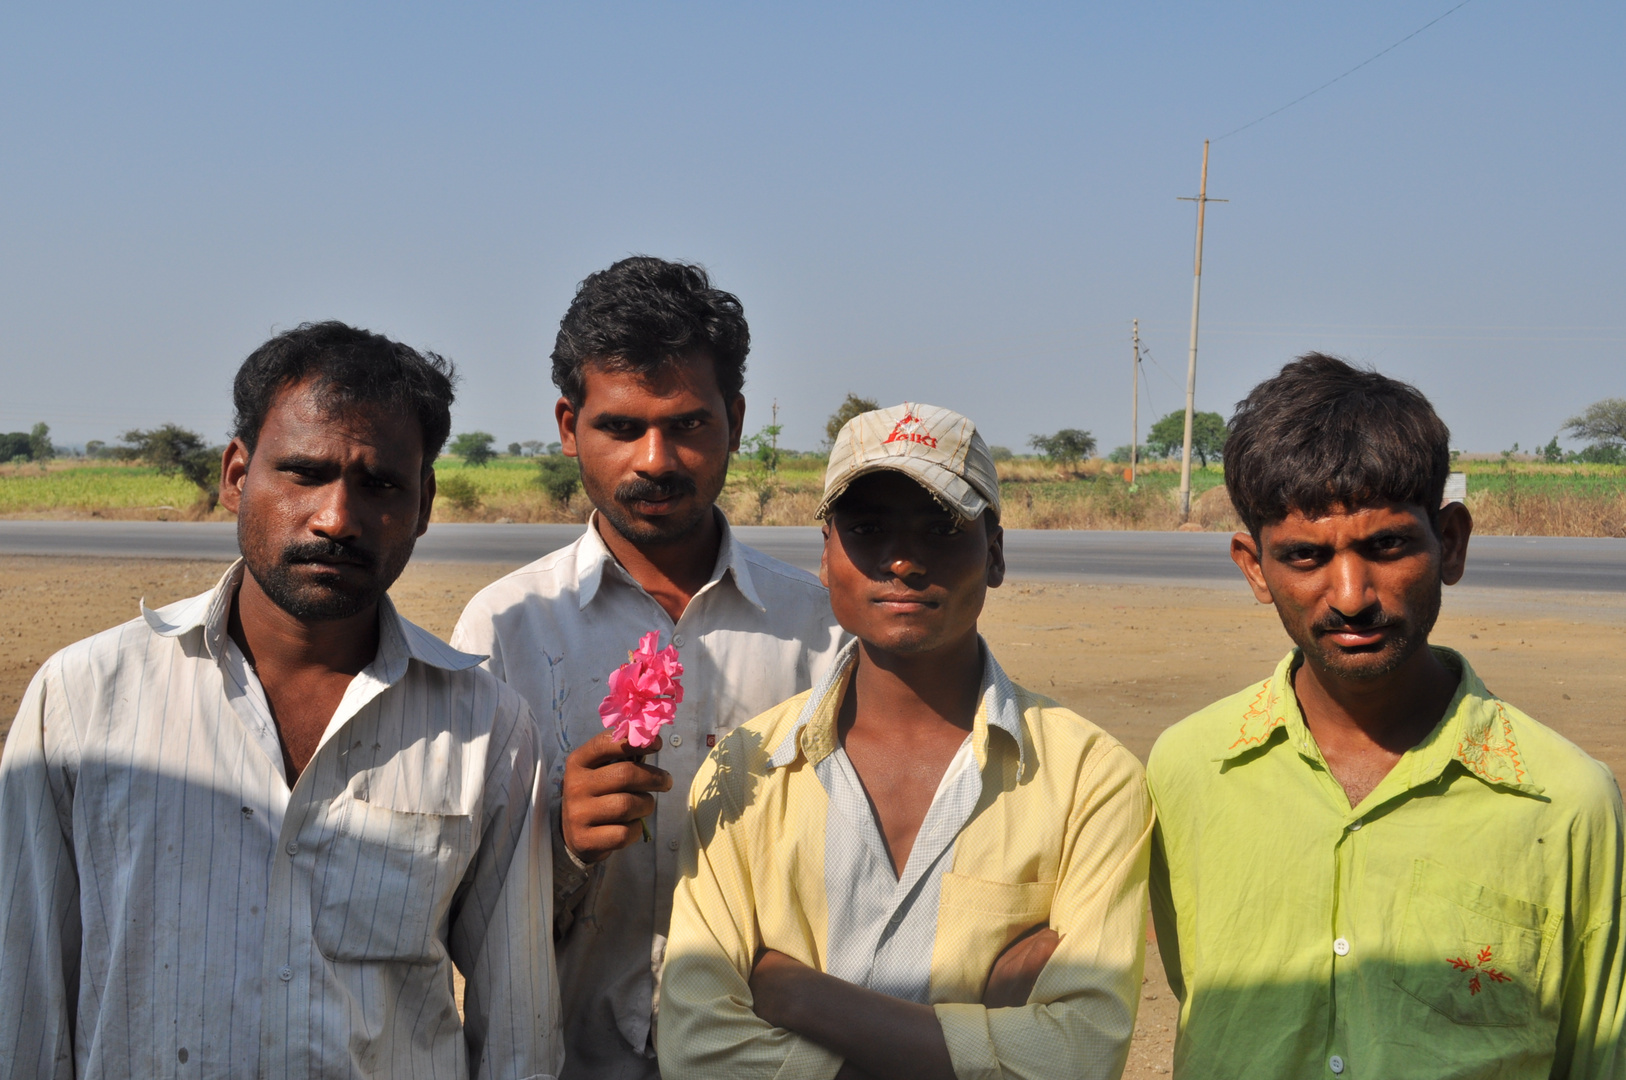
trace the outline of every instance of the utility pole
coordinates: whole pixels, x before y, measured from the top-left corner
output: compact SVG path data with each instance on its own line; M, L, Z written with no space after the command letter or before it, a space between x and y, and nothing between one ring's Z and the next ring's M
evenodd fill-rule
M1182 525L1189 520L1191 499L1191 461L1194 415L1194 403L1198 341L1198 326L1205 212L1206 203L1210 201L1225 202L1229 200L1208 198L1206 194L1209 148L1209 140L1205 140L1199 195L1195 197L1178 197L1183 201L1193 201L1197 203L1194 286L1191 322L1180 491L1180 514Z
M1133 344L1132 399L1132 433L1130 465L1130 485L1135 485L1137 478L1138 424L1138 373L1140 365L1140 358L1138 334L1138 317L1133 322Z
M777 442L779 431L779 426L777 422L777 417L779 409L777 398L773 399L771 414L771 459L773 463L773 471L777 471L778 460Z

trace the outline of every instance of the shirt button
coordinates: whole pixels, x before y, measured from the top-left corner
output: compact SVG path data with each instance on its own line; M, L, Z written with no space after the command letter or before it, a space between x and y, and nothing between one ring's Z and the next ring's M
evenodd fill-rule
M1350 832L1359 831L1362 827L1364 823L1359 819L1349 824L1348 829Z
M1333 942L1333 950L1339 957L1347 956L1350 950L1350 945L1347 939L1340 937Z
M283 981L289 981L292 979L293 973L290 967L283 967L278 973L278 977Z
M1342 1074L1345 1068L1345 1063L1343 1058L1338 1055L1332 1055L1329 1059L1328 1064L1329 1070L1335 1074Z
M675 839L668 841L668 848L672 851L677 851L680 845L679 841Z
M297 855L299 848L298 841L290 841L287 845L286 849L289 856Z
M677 634L673 636L671 644L672 643L673 646L681 648L685 643L685 638L683 634Z
M681 735L674 734L669 741L673 747L679 747L683 744L683 739Z

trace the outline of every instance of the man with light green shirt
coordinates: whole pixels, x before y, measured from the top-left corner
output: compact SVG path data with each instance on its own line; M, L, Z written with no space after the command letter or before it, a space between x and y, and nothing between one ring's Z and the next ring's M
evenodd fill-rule
M1462 578L1472 521L1462 504L1440 505L1449 468L1448 432L1425 398L1409 386L1313 352L1284 367L1239 404L1224 453L1227 490L1247 531L1235 534L1231 553L1260 602L1273 604L1296 646L1270 676L1168 729L1150 755L1148 780L1158 817L1153 850L1152 907L1163 959L1180 1004L1175 1077L1488 1078L1624 1077L1622 796L1608 769L1489 691L1460 654L1428 643L1444 586Z

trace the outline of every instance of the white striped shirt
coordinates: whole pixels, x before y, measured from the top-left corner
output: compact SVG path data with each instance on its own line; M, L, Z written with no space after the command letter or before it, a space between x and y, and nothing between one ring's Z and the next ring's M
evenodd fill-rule
M238 562L214 589L70 646L47 661L24 694L0 770L0 1075L32 1077L527 1077L556 1075L563 1063L551 942L550 840L538 795L539 754L534 723L519 696L475 667L482 658L457 652L398 616L387 597L380 602L378 654L351 682L312 759L290 790L264 692L225 631L243 565ZM453 964L467 976L466 1019L460 1022L453 992Z
M567 1075L574 1080L647 1080L660 1074L649 1047L657 984L678 872L679 839L687 829L684 794L712 745L753 716L813 684L834 658L843 638L818 579L740 543L719 512L722 537L712 576L675 622L616 560L600 538L596 513L580 540L494 582L470 601L451 638L456 647L490 655L486 667L525 696L537 718L549 762L548 793L556 831L565 762L570 751L604 730L598 711L607 677L650 630L680 650L685 694L671 727L663 730L664 750L648 759L673 775L673 793L657 797L655 813L647 820L654 840L620 850L588 872L572 861L557 830L553 835L558 959L566 1013Z

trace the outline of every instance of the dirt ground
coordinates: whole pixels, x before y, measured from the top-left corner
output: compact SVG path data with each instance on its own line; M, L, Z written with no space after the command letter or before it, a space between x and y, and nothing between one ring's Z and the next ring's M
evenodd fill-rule
M1257 605L1241 586L1215 588L1066 584L1023 581L992 593L982 628L1013 679L1054 698L1104 727L1144 760L1158 733L1181 717L1268 674L1289 644L1271 609ZM1626 756L1626 596L1449 589L1434 641L1460 649L1495 691L1571 739L1621 775ZM96 560L44 557L0 557L0 743L32 674L52 652L73 641L136 616L140 598L155 606L204 591L214 583L225 564L162 560ZM419 564L411 566L391 594L406 617L445 637L469 596L508 568L488 565ZM1149 941L1147 978L1127 1078L1147 1080L1168 1073L1176 1007L1158 960L1155 941Z

